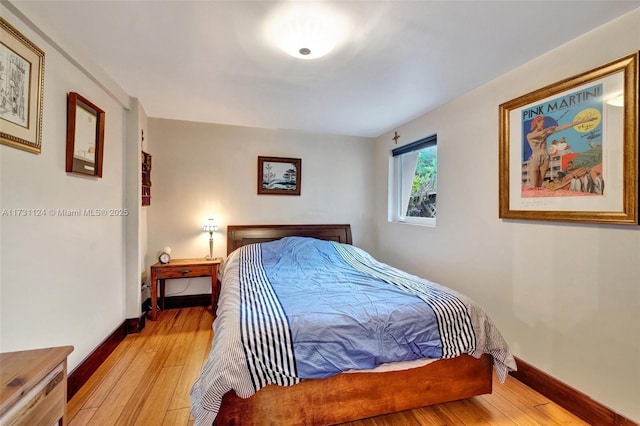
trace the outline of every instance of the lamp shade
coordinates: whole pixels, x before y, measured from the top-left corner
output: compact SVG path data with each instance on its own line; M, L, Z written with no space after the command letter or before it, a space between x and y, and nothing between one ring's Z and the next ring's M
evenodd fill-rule
M218 226L214 218L210 218L204 223L203 227L203 231L208 232L213 232L217 231L218 227Z

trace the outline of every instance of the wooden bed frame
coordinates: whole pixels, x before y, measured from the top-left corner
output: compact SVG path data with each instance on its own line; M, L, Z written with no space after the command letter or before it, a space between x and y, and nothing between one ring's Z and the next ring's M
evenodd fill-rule
M290 387L269 385L247 399L240 398L233 392L226 393L214 425L327 425L347 422L420 407L462 399L492 392L493 359L489 354L478 359L465 355L457 358L435 361L422 367L399 371L378 373L345 373L323 379L309 379ZM352 244L350 225L256 225L252 226L229 226L227 232L227 253L245 244L268 241L295 235L312 237Z

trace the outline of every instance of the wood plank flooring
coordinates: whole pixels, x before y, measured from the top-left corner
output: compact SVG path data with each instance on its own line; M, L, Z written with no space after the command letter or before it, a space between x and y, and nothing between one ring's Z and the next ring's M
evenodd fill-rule
M124 340L68 403L68 418L70 426L94 425L99 426L112 425L177 426L194 424L189 407L189 391L210 351L213 334L210 309L202 307L169 310L160 312L157 321L147 321L145 329L140 333L127 336ZM489 425L525 426L530 425L583 425L587 424L513 378L509 376L503 385L494 377L493 394L347 423L342 426Z

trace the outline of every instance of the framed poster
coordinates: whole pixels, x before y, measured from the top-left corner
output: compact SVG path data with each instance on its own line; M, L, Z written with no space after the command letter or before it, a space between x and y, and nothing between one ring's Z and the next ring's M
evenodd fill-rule
M41 153L43 101L44 67L44 52L2 18L0 18L0 143L37 154Z
M295 158L268 157L258 156L258 169L257 194L284 195L300 195L301 191L301 159Z
M500 105L499 110L499 217L507 219L516 219L618 224L638 224L638 52L579 75L545 87Z

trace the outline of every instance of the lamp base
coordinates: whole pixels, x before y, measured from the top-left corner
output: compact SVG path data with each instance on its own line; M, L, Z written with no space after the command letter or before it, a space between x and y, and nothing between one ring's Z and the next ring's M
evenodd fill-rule
M208 256L204 259L208 260L212 260L214 259L213 254L213 234L214 233L210 232L209 247L210 251Z

